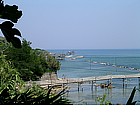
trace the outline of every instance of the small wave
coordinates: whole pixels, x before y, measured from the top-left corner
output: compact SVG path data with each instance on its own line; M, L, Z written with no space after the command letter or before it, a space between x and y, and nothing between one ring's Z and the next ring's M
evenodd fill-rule
M105 62L99 64L103 65L107 65L107 63L103 63Z
M95 62L92 63L97 64L98 62L93 61Z

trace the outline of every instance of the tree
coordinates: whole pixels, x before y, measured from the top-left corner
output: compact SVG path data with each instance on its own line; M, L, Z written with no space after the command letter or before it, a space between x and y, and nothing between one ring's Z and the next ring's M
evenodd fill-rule
M6 57L7 60L12 62L14 68L16 68L20 74L21 78L25 81L33 80L39 80L44 73L49 72L57 72L57 69L58 71L60 67L60 63L46 51L36 49L32 49L30 46L31 44L32 43L25 40L23 40L22 45L23 46L19 49L17 48L13 48L10 44L2 42L1 45L0 49L3 54L7 56ZM2 45L3 43L3 47Z
M47 62L48 68L51 72L55 72L56 74L57 70L61 69L60 68L60 64L59 61L56 60L55 57L51 56L52 55L47 55Z
M30 42L28 42L24 40L21 46L21 40L15 36L17 36L21 37L21 33L18 29L14 28L14 23L17 23L18 19L22 16L22 11L18 11L18 6L14 5L12 6L8 5L4 5L4 1L0 0L0 18L8 20L0 24L0 28L7 41L11 43L15 48L12 47L4 40L0 42L0 47L2 47L1 51L0 52L0 86L0 104L69 104L69 101L61 96L65 93L64 89L58 93L57 94L51 91L53 87L49 88L51 89L46 90L36 85L31 85L28 87L20 77L23 73L25 73L23 77L28 79L31 76L32 78L34 73L35 77L37 75L41 75L47 68L45 56L41 55L38 56L35 51L32 50L30 46ZM5 57L4 53L6 53L8 57ZM16 48L21 48L22 46L22 49L18 49ZM30 72L31 75L29 75ZM8 59L10 60L5 60ZM27 73L24 72L26 71Z
M15 37L15 35L21 37L21 34L19 30L15 28L12 27L14 27L14 23L17 23L18 19L22 16L22 11L20 11L18 10L18 6L14 5L12 6L8 5L4 5L4 2L1 0L0 1L0 18L8 20L9 21L4 21L1 25L0 23L0 28L7 41L12 43L14 47L19 48L21 48L21 42L19 38Z
M16 48L11 47L13 46L7 45L7 49L4 51L2 52L7 56L6 58L7 60L12 62L14 68L16 68L20 74L21 78L26 81L33 80L38 80L44 73L48 69L44 69L48 66L45 66L46 61L45 57L44 59L37 55L34 51L30 46L31 43L23 39L22 46L20 49Z
M57 93L51 91L55 87L51 87L49 90L41 88L37 85L31 85L27 86L23 80L21 79L17 70L12 67L10 62L6 60L4 55L1 55L0 58L0 104L6 104L10 105L19 104L33 105L34 104L38 105L43 104L43 105L56 104L70 104L69 100L67 100L64 96L63 98L63 94L65 94L65 89L64 89Z

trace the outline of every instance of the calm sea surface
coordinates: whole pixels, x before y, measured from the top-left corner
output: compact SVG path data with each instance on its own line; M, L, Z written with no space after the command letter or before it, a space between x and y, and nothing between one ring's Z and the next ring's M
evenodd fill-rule
M58 72L58 76L61 78L80 78L93 76L97 76L114 75L118 75L135 74L140 73L140 50L71 50L75 52L74 56L71 58L73 59L69 58L60 61L61 63L61 68ZM85 83L80 86L80 91L78 92L78 86L79 85L75 84L70 85L70 91L67 95L68 98L75 104L100 104L97 100L98 97L102 97L105 93L106 95L106 100L110 101L114 104L125 104L127 101L132 90L135 86L139 89L139 82L138 78L133 78L135 79L129 79L125 81L126 86L123 89L123 83L122 79L118 80L113 79L113 87L115 88L109 89L101 89L99 86L97 89L91 90L91 83ZM66 54L69 50L49 50L50 52L57 53L62 53ZM134 100L140 100L140 94L137 90ZM96 83L98 84L102 83L106 83L109 81L100 81ZM77 58L77 56L83 56L83 58Z

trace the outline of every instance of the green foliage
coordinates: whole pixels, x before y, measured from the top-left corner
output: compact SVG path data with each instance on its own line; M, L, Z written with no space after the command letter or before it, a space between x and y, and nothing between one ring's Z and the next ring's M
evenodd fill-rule
M10 46L7 46L7 49L3 52L6 56L6 58L7 60L12 62L14 68L15 67L20 73L22 77L21 70L22 72L22 68L25 69L26 69L26 67L24 61L26 62L26 60L30 57L27 57L30 52L29 53L29 48L28 50L26 46L26 48L24 47L20 49L14 48ZM23 53L24 51L24 55Z
M6 58L7 60L12 62L14 68L15 67L17 69L20 74L21 78L25 81L33 80L39 80L42 75L46 72L56 72L60 67L60 63L46 51L35 49L35 50L30 47L31 44L32 43L25 40L23 40L22 44L22 48L18 49L19 48L14 48L8 44L2 42L4 41L2 41L0 49L0 52L6 55ZM2 45L3 43L3 47Z
M56 71L60 69L60 65L59 61L56 60L53 56L49 55L47 55L47 60L48 70L52 72L58 72Z
M19 73L15 70L17 69L13 69L10 65L10 62L6 61L5 57L6 56L2 55L0 57L0 93L2 93L4 89L5 89L7 88L11 94L12 92L12 90L10 89L16 90L16 88L22 86L23 82L20 78L19 75Z
M20 11L18 10L18 6L14 5L12 6L8 5L4 5L4 2L1 0L0 1L0 18L9 20L10 21L6 21L1 24L0 23L0 28L7 41L12 43L14 47L19 48L21 47L21 42L19 38L15 37L15 35L21 37L21 34L19 30L15 28L12 27L14 26L13 22L16 23L17 23L18 19L22 16L22 11Z
M60 62L57 60L56 60L54 56L51 56L49 52L44 50L38 49L33 50L37 53L36 54L40 56L41 57L45 57L45 58L47 61L46 60L48 72L57 72L60 68Z
M29 88L25 87L20 91L19 90L15 90L13 94L10 93L8 89L4 89L2 93L0 95L0 104L11 104L9 105L15 104L24 105L22 104L29 105L57 105L70 104L69 100L68 100L62 96L66 93L65 92L63 89L61 92L57 93L53 93L51 92L51 88L48 90L46 90L36 85L33 85L33 86Z
M100 105L112 105L112 103L110 101L106 100L106 95L105 93L102 97L98 97L97 99L97 103L98 101Z
M24 104L28 105L33 104L39 105L41 104L45 105L54 104L70 104L70 102L62 96L65 94L65 89L57 93L53 92L52 88L57 88L55 87L51 87L51 88L47 90L42 88L37 85L31 85L27 86L21 79L18 72L13 67L12 69L11 64L10 62L6 60L4 55L1 55L0 58L0 104L11 104L9 105L16 104Z
M22 79L29 80L31 79L35 80L39 78L45 72L49 70L52 71L52 70L56 71L57 67L54 59L50 60L51 57L48 58L49 62L46 61L46 56L42 53L38 54L37 51L31 49L30 44L31 43L24 40L21 46L21 42L20 39L15 36L17 36L21 37L21 34L19 30L15 28L13 28L14 26L13 22L17 23L18 19L22 16L22 11L18 11L18 6L14 5L12 6L8 5L4 5L4 1L0 0L0 18L5 19L9 20L8 21L4 21L1 25L0 23L0 28L7 41L12 43L12 45L16 48L12 48L9 44L5 43L5 40L1 41L0 43L0 47L3 47L0 51L0 100L0 104L69 104L69 101L62 96L65 92L65 90L63 90L57 94L52 92L52 87L48 90L46 90L36 85L29 87L25 84ZM14 69L11 65L11 60L12 62L13 67L14 65ZM51 70L50 62L53 67ZM22 49L15 49L17 48L21 48L22 45ZM7 58L6 56L2 54L6 54ZM23 78L21 79L20 76Z

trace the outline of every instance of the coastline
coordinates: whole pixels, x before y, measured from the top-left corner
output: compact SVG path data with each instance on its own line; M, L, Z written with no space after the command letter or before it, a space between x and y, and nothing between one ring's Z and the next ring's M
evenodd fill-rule
M140 69L140 49L119 49L99 50L95 49L93 50L77 50L74 52L78 55L84 56L85 57L81 59L71 60L69 59L61 61L61 68L58 72L58 77L61 78L75 78L92 77L96 77L110 75L121 75L134 74L138 74ZM107 94L107 98L113 102L114 103L118 103L125 104L132 90L136 85L137 89L139 87L139 83L138 78L135 79L131 78L127 80L124 81L128 84L123 89L123 79L115 79L112 81L115 88L111 89L102 89L98 86L96 92L95 86L93 92L91 89L91 84L85 83L79 86L79 91L77 90L78 88L78 84L71 84L71 87L69 95L68 93L68 98L72 100L75 104L96 104L95 99L96 101L96 97L101 96L104 94ZM102 83L108 83L107 79L106 81L101 81L96 83L99 85ZM135 98L139 100L139 93L137 93ZM62 51L58 50L55 52L62 52ZM67 50L63 50L63 52L65 52L69 50ZM79 103L82 99L82 103L81 102Z

